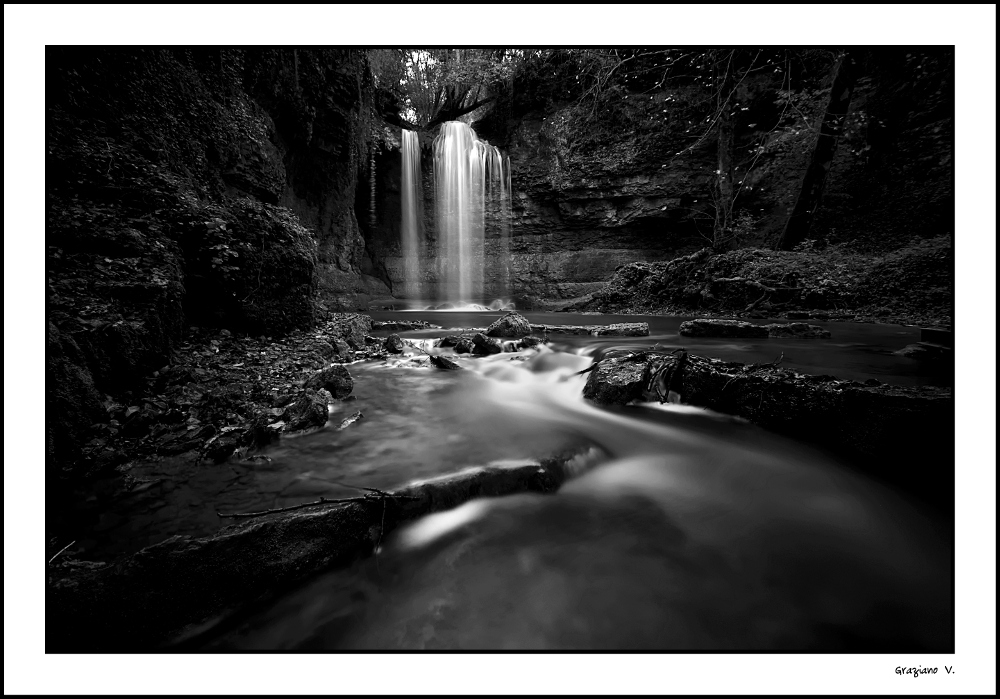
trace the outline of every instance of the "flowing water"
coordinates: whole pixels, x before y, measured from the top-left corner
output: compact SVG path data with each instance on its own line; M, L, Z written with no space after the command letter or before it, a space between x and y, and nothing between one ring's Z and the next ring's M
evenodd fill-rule
M658 344L741 361L770 361L784 352L783 365L803 371L916 386L945 380L890 352L917 340L917 329L828 322L833 340L690 340L675 333L682 319L528 313L531 323L651 322L650 338L558 337L542 350L475 358L432 347L434 338L451 332L445 329L400 333L430 351L450 354L465 371L439 372L416 349L389 361L352 364L356 399L333 406L329 427L309 435L284 440L264 452L271 460L194 466L175 458L139 466L133 474L157 482L119 502L84 545L96 557L132 551L177 533L208 535L225 524L214 511L248 511L354 494L345 484L388 489L474 465L542 457L567 448L591 448L575 477L554 496L524 495L470 503L451 513L433 515L398 533L375 558L320 577L268 607L210 645L222 649L648 648L715 649L942 649L950 642L950 547L943 527L920 508L818 449L766 432L747 423L689 406L654 404L607 410L591 406L580 397L586 376L573 376L606 348ZM483 327L498 316L495 312L438 312L418 316L449 328ZM360 409L365 417L343 430L336 429L342 419ZM372 313L376 319L413 319L412 313Z
M419 297L422 292L421 285L422 263L420 253L423 234L421 223L422 219L421 208L421 155L419 141L417 132L403 129L401 140L401 246L404 265L404 282L403 293L410 297Z
M436 195L437 275L441 300L456 303L483 296L488 285L494 295L505 295L509 279L509 257L508 246L510 205L510 165L498 149L479 139L467 124L460 122L447 122L441 126L440 133L433 141L433 161ZM498 228L487 237L487 226Z

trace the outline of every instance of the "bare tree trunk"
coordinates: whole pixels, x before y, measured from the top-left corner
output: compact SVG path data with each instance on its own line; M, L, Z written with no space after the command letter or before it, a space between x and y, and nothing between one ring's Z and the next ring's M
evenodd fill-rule
M839 139L853 93L855 78L850 53L844 52L833 68L833 82L829 101L814 151L802 182L802 187L778 245L779 249L789 250L807 238L815 213L820 205L826 178L831 168Z
M731 94L733 90L734 52L730 52L729 56L719 61L716 68L722 74L715 80L719 88L717 100L718 126L717 161L715 204L715 219L713 227L713 249L720 250L727 241L732 220L732 209L734 204L733 167L734 134L732 112Z

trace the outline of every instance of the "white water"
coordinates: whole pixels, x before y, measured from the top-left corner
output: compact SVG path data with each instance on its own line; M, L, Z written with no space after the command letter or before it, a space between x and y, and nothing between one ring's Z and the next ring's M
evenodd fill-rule
M443 125L433 144L437 234L437 269L440 299L460 306L483 300L488 286L493 296L504 296L509 284L509 260L510 166L498 149L479 139L467 123L449 122ZM495 228L495 241L487 245L487 226Z
M420 243L422 239L421 212L421 157L418 135L415 131L403 130L401 142L402 169L401 180L402 215L401 226L401 244L404 266L404 295L408 298L420 298L422 289L421 281L422 263L420 252Z
M364 381L419 381L420 424L387 424L377 447L380 469L401 458L420 459L412 431L435 419L445 431L428 444L437 459L467 436L476 446L508 460L542 452L560 442L593 446L578 475L553 496L523 495L477 500L418 521L387 538L377 558L352 571L329 573L290 595L224 642L222 647L375 650L592 649L928 651L948 647L950 586L948 544L936 525L898 496L811 448L695 407L671 405L621 411L599 409L581 398L586 376L577 373L592 361L585 354L539 349L480 358L451 355L466 371L435 373L418 350L369 369ZM355 430L377 429L388 419L375 417ZM445 354L426 341L423 350ZM438 393L436 383L452 388Z

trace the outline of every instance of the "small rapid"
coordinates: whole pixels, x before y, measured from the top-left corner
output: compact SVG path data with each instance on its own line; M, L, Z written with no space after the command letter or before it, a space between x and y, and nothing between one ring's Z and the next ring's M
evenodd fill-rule
M657 403L611 410L594 407L581 397L594 346L547 347L480 358L454 357L467 371L430 373L426 358L434 343L416 338L409 355L385 364L357 368L361 386L390 380L424 388L411 395L417 414L388 426L362 425L354 434L368 441L370 461L386 463L405 453L411 466L436 459L467 464L535 456L568 446L587 450L575 461L577 474L554 495L521 495L472 501L454 510L429 516L391 535L374 558L319 577L269 606L212 644L221 649L479 650L490 649L590 649L931 651L950 647L950 545L935 522L916 506L817 449L763 431L740 420L688 406ZM305 455L306 439L278 447ZM412 437L433 423L436 440Z

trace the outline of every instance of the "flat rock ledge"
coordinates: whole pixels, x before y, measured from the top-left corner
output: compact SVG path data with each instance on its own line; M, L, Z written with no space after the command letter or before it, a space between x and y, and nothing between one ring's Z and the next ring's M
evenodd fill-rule
M179 535L108 564L70 559L49 564L46 597L46 652L130 652L179 647L244 609L270 599L316 573L346 565L373 552L379 539L404 523L434 512L451 509L471 499L526 492L553 493L565 481L573 453L516 465L478 467L411 485L391 493L408 499L374 497L365 501L332 506L328 505L245 520L202 539Z
M672 354L651 351L607 356L591 371L583 395L589 400L602 405L621 405L634 401L658 400L670 391L676 392L684 403L742 417L762 427L823 446L858 460L868 471L873 468L895 480L905 477L922 477L926 466L936 463L941 468L953 458L954 403L951 389L938 387L901 387L884 384L872 379L865 383L841 380L829 375L811 376L765 364L740 364L680 352Z
M383 330L396 331L422 330L431 329L439 329L441 326L429 323L428 321L417 320L409 321L403 321L396 320L392 321L376 321L372 323L371 331L385 331Z
M761 325L744 321L724 319L696 319L682 322L678 333L683 336L695 337L742 338L819 338L831 338L831 332L818 326L800 322L794 323L776 323Z
M565 334L578 335L636 337L649 335L649 328L647 322L623 323L605 325L560 325L530 324L530 331L535 334Z

